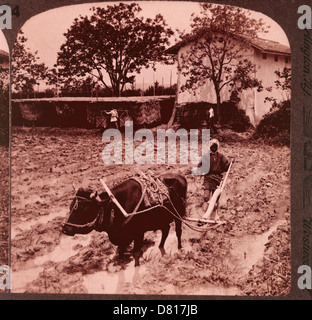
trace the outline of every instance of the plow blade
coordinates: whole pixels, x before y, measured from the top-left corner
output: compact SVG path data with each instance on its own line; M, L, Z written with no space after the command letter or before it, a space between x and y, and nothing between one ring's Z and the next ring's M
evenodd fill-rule
M218 224L226 224L226 221L217 220L205 219L188 218L185 218L185 220L195 222L203 223Z

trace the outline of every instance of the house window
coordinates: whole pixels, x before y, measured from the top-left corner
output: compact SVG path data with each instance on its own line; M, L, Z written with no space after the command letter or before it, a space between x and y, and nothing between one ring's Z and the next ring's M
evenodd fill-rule
M274 59L276 63L278 60L278 55L274 55Z
M265 53L263 53L262 57L263 55L263 59L267 59L267 54Z
M286 64L290 62L290 58L289 57L285 57L285 62Z

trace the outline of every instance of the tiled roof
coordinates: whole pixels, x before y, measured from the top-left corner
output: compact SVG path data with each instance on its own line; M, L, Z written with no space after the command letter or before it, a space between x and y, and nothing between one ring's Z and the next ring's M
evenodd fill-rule
M291 51L289 47L281 44L280 43L275 41L258 38L254 38L250 40L252 46L261 51L276 53L278 53L290 55Z
M282 54L286 55L290 55L291 51L289 47L281 44L278 42L270 40L258 38L250 38L249 40L251 44L254 48L264 52ZM195 38L189 37L189 41L181 41L177 43L171 47L166 50L166 53L171 54L177 54L180 48L184 46L188 43L192 42L192 39L197 39Z

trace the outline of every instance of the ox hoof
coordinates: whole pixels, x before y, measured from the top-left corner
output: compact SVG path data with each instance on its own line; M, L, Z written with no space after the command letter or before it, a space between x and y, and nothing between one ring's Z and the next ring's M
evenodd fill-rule
M143 253L141 250L137 252L134 252L133 254L135 262L135 267L139 266L140 265L139 260Z

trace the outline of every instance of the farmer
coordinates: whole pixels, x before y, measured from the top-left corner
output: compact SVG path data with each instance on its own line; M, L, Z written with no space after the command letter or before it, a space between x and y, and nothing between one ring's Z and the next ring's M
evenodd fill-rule
M105 112L106 114L110 114L111 115L110 120L111 127L116 127L114 128L119 129L118 122L118 111L116 109L112 109L112 110L108 112L106 110Z
M208 206L208 202L214 192L220 184L222 178L222 174L228 170L230 163L228 159L224 155L218 151L220 144L217 139L212 139L210 142L210 168L208 173L204 175L204 184L203 182L204 190L204 202L201 208L206 212ZM198 165L201 167L203 162L208 161L207 155L203 155L201 163Z

